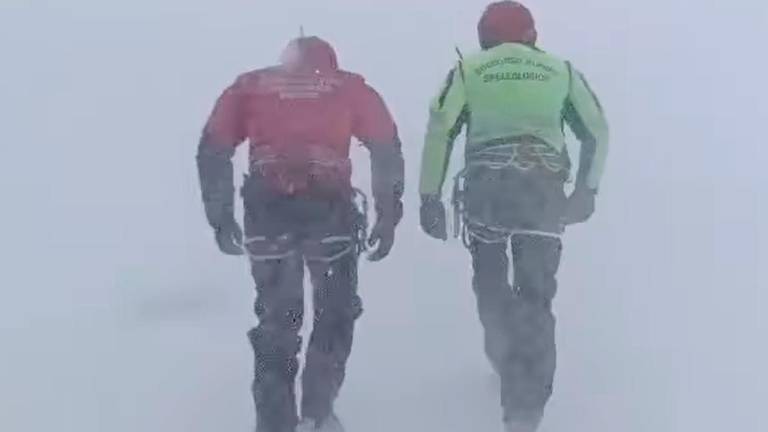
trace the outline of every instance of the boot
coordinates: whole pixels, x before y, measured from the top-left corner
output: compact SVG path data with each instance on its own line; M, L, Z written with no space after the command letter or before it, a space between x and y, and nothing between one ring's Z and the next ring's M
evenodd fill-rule
M505 423L505 432L535 432L538 428L538 423L527 421L512 420Z
M505 420L505 432L536 432L543 418L543 411L539 412L519 413L515 415L507 416Z
M344 428L337 416L333 413L323 421L318 421L314 419L304 418L297 427L296 432L345 432Z

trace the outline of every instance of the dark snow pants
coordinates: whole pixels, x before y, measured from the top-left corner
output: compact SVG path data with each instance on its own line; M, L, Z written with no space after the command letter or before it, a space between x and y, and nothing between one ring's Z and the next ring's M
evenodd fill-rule
M303 416L321 421L329 416L345 376L346 364L351 351L355 320L362 314L362 304L357 292L358 236L361 218L350 196L326 197L280 196L266 192L255 182L249 181L243 192L246 204L246 241L252 264L252 274L256 284L257 298L255 309L260 325L248 333L255 354L255 375L252 389L256 408L258 432L293 432L298 422L298 412L294 384L299 368L298 356L302 343L299 333L303 323L305 264L309 271L314 291L314 328L309 342L302 382L303 396L301 406Z
M561 230L560 222L566 205L563 178L535 173L522 173L511 170L489 170L479 169L471 172L467 179L465 203L469 212L468 236L474 271L473 287L476 294L480 318L484 328L486 353L501 378L501 397L505 419L538 425L553 389L553 381L556 367L555 318L552 311L552 303L557 291L556 274L560 264L562 245L558 235ZM509 254L511 250L514 277L511 285L509 279Z
M539 420L551 395L556 364L555 329L555 319L551 307L557 288L556 273L559 266L561 251L561 243L559 239L537 236L515 235L511 242L514 271L513 286L509 282L509 261L508 254L509 242L487 243L472 241L471 248L474 271L473 287L476 294L480 318L484 328L486 353L502 380L502 404L506 420Z

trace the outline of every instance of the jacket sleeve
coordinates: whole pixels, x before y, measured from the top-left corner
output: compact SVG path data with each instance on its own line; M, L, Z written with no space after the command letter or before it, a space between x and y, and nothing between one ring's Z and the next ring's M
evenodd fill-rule
M581 143L579 170L577 176L577 185L582 185L596 191L599 187L608 153L609 141L609 127L602 107L597 97L590 87L585 77L575 69L571 68L572 77L570 91L565 103L564 119Z
M466 98L463 71L463 67L460 62L449 74L437 97L433 101L430 108L430 117L422 157L420 188L420 194L440 197L455 140L460 133L469 116L469 109Z
M208 221L213 228L217 228L229 218L234 218L234 193L233 166L231 159L234 155L236 147L245 140L245 131L241 97L237 82L224 91L218 100L209 119L206 124L198 146L197 159L197 164L203 200Z
M363 83L358 92L355 99L353 126L353 133L371 153L371 167L372 189L377 212L381 215L392 216L398 223L402 216L402 205L401 201L404 189L404 162L401 143L395 123L385 103L381 97L373 88Z

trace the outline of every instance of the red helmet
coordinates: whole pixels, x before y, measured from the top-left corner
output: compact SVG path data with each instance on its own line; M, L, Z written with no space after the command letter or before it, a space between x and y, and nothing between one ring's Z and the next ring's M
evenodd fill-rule
M339 67L336 53L333 47L326 41L317 37L301 37L291 41L283 53L281 59L282 63L287 67L298 69L305 69L314 71L331 72L338 70Z
M514 43L535 44L537 39L537 33L534 18L529 9L517 2L508 0L493 3L487 7L478 25L478 31L480 42L483 49L489 49L504 43Z

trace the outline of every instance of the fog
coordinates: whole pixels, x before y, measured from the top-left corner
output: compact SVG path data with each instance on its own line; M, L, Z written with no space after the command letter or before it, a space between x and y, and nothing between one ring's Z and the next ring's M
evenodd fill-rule
M347 382L337 407L349 431L462 432L501 430L498 384L484 356L470 281L469 255L457 240L444 244L428 239L418 228L417 176L428 103L456 58L454 45L467 52L476 48L475 25L486 1L357 1L135 0L130 3L100 0L3 0L0 4L0 192L0 432L249 431L255 422L249 391L253 358L245 333L257 322L252 313L253 290L246 261L219 255L203 215L193 158L201 127L218 93L243 71L272 64L299 26L334 43L344 68L362 73L384 96L398 120L404 144L408 179L406 213L392 257L383 263L361 265L361 290L367 309L359 324ZM768 8L761 0L693 1L531 0L543 48L569 59L587 75L606 108L612 127L612 148L594 220L567 232L557 301L559 360L556 389L541 431L707 432L767 430L766 262L766 123ZM356 149L356 183L368 187L366 152Z

